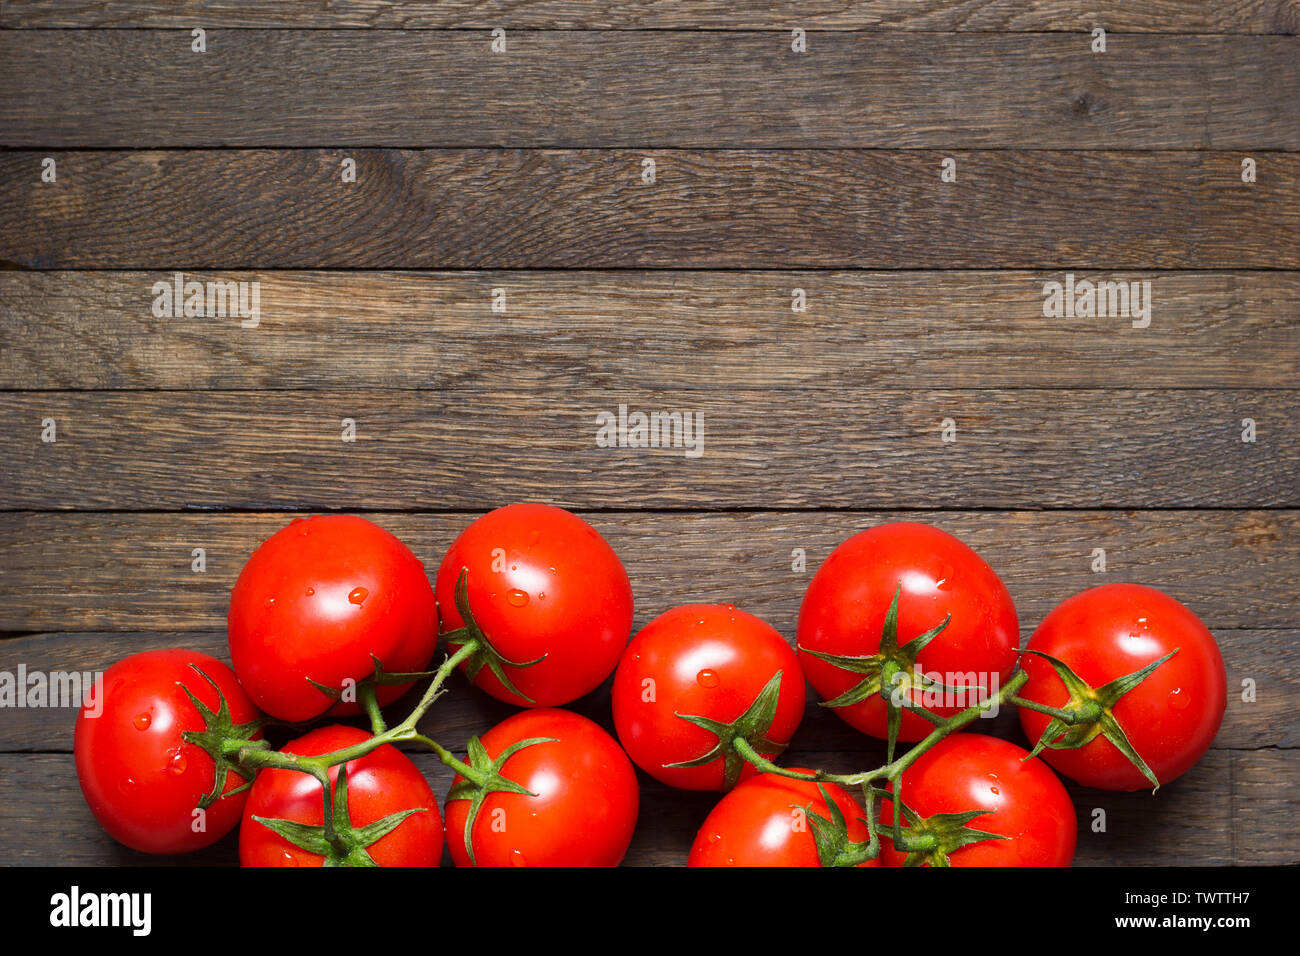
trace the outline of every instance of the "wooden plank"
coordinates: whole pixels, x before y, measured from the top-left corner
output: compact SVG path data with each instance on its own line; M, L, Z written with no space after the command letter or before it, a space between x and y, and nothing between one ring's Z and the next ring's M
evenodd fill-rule
M1212 628L1300 628L1294 582L1300 544L1300 511L1067 512L727 513L721 514L583 513L620 554L636 594L638 626L671 607L687 602L735 603L771 622L782 634L793 635L800 601L810 576L835 546L858 530L893 520L918 520L938 525L970 544L1000 573L1013 595L1026 634L1065 596L1107 581L1135 581L1163 589L1192 608ZM0 552L6 559L0 580L0 631L199 631L224 628L230 589L248 556L261 541L288 522L288 514L0 514ZM433 574L453 539L476 515L452 514L377 514L370 517L404 540ZM191 551L198 546L206 550L206 572L193 573ZM1105 549L1107 572L1092 573L1093 551ZM804 549L807 571L792 571L795 548Z
M517 34L498 55L483 32L213 30L205 54L194 54L188 33L174 31L0 31L0 145L14 147L321 147L351 143L395 147L803 147L1279 150L1300 148L1300 42L1291 37L1114 37L1103 55L1092 53L1090 36L833 33L818 35L805 56L792 52L789 36L777 33L551 32Z
M1220 749L1256 749L1267 746L1300 747L1300 633L1294 630L1218 629L1215 635L1224 656L1230 690L1227 713L1213 745ZM17 679L20 664L29 673L99 674L123 657L148 649L180 647L203 651L224 660L229 658L225 631L194 632L58 633L0 639L0 670ZM423 730L447 746L461 746L468 737L506 718L515 709L475 690L458 675L448 682L448 690L422 724ZM0 726L0 751L61 751L69 748L77 711L74 707L6 708ZM867 766L880 748L876 740L856 731L820 704L810 687L805 716L791 747L797 750L821 749L859 754L860 767ZM975 721L970 730L1005 737L1026 745L1014 708L1004 708L996 717ZM569 707L599 722L608 722L611 680ZM400 720L413 708L417 694L413 694L389 708L390 720ZM1256 701L1243 702L1240 691L1244 679L1255 681ZM786 628L787 640L793 641L793 628Z
M1198 33L1296 33L1300 26L1300 11L1292 0L1237 0L1209 3L1192 0L968 0L956 4L948 0L725 0L611 0L597 4L579 0L532 0L524 5L512 0L351 0L346 4L323 0L284 0L271 4L252 4L239 0L120 0L110 3L81 0L7 0L0 8L0 28L190 28L198 23L206 27L275 28L288 27L410 29L632 29L787 30L796 25L807 29L1010 32L1084 31L1100 25L1114 32Z
M1233 753L1230 764L1232 850L1234 861L1255 865L1283 865L1296 863L1298 854L1293 828L1285 829L1300 810L1300 750L1261 751Z
M945 501L971 508L1064 507L1285 507L1300 504L1300 447L1284 438L1300 414L1300 391L889 390L868 388L774 394L760 390L662 391L609 388L588 390L221 392L21 392L0 394L0 417L17 425L0 435L0 507L10 509L451 509L480 509L513 499L544 497L564 506L595 507L631 500L646 508L926 508ZM693 432L663 433L662 447L628 447L615 433L619 415L677 414ZM1246 419L1255 422L1256 441L1241 440ZM55 443L41 439L49 420L55 421ZM942 440L945 427L956 427L953 441ZM342 440L354 425L355 441Z
M58 182L40 183L42 152L0 151L0 265L27 268L653 268L1038 268L1143 269L1300 269L1300 153L1259 153L1259 182L1242 184L1239 152L887 151L351 150L70 152L58 154ZM958 183L939 182L941 162L949 154L957 161ZM358 182L340 183L340 163L349 155L357 160ZM641 182L643 157L657 160L656 184Z
M1068 786L1081 822L1075 865L1215 865L1259 863L1290 864L1300 862L1289 828L1295 804L1287 796L1300 781L1300 760L1296 751L1210 751L1191 771L1153 796L1146 792L1119 794ZM0 865L235 865L238 850L233 837L201 853L182 857L152 857L122 848L100 829L84 804L70 754L0 754ZM716 800L716 795L671 790L641 774L641 816L625 866L683 865L696 832ZM789 754L788 763L861 770L854 755L817 752ZM428 753L414 756L441 802L450 784L450 773ZM1106 831L1096 834L1091 827L1095 809L1105 810ZM1246 780L1249 791L1233 799L1230 780ZM1272 781L1258 803L1250 799L1263 781ZM41 793L39 805L30 799L31 793Z
M0 358L0 389L65 389L508 388L762 388L937 387L1277 388L1294 386L1300 359L1300 273L1079 273L1076 280L1134 282L1150 310L1148 328L1134 328L1132 315L1044 318L1045 285L1066 280L1066 273L993 272L759 273L565 272L385 273L254 272L185 274L185 282L257 284L257 326L246 330L240 317L155 316L155 283L174 286L173 272L0 272L0 324L6 331ZM504 289L508 312L492 312L493 289ZM806 312L792 312L793 289L805 290Z

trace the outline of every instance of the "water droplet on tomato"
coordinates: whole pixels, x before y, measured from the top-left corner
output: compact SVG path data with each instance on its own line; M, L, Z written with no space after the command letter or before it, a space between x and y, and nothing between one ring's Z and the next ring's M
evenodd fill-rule
M716 671L707 668L700 670L697 674L697 683L701 686L707 688L714 688L719 685L720 679Z
M311 587L306 588L306 596L313 596L315 592L315 589Z
M1000 792L998 788L996 787L990 787L990 792L995 795L999 794Z
M1181 711L1186 709L1190 704L1190 695L1183 692L1181 688L1175 688L1168 696L1168 704L1172 709Z
M183 754L177 749L172 755L168 765L168 771L174 775L181 775L187 770L187 760Z
M538 596L539 600L545 600L546 596L544 592L539 592Z
M528 865L526 859L520 850L516 849L511 852L511 865L517 867L524 867Z
M506 595L508 603L515 607L524 607L528 602L529 598L527 593L518 589L510 589Z
M282 851L282 856L285 866L298 867L298 860L294 855L286 851Z
M133 724L137 730L142 731L147 730L151 724L151 716L147 713L142 713L134 717Z
M365 601L368 596L368 590L363 587L356 587L349 593L348 598L349 602L355 605L360 605Z

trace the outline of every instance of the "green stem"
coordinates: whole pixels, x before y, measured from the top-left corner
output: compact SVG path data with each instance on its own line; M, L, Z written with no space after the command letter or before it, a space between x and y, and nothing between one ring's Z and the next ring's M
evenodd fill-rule
M849 774L840 774L817 770L810 774L779 767L755 752L748 742L738 738L733 743L737 753L761 772L772 773L795 779L834 783L850 788L864 787L877 780L896 782L903 772L925 752L941 740L964 727L993 705L994 700L988 700L973 705L948 718L941 720L930 733L905 753L873 770ZM1018 671L1000 688L995 700L1000 705L1009 702L1029 678L1025 671ZM874 824L869 820L869 825L874 835Z
M733 741L733 747L740 756L761 772L774 774L794 779L809 781L825 781L833 779L835 775L826 773L822 771L816 771L810 774L778 766L756 752L746 738L737 736Z
M387 744L420 738L415 727L424 714L441 693L441 687L453 670L477 650L477 642L471 640L446 659L438 669L420 701L406 719L397 725L354 745L330 753L309 757L246 746L238 751L238 763L252 771L270 767L310 773L318 778L331 767L362 757Z
M433 739L421 734L415 734L411 739L426 746L434 752L443 764L452 769L466 779L478 785L482 785L481 775L471 767L457 758Z
M1076 716L1069 711L1022 699L1018 697L1013 697L1010 702L1019 707L1045 714L1072 725L1076 722Z
M377 689L372 683L362 684L359 690L360 702L371 722L372 734L377 735L383 734L387 728L378 702Z

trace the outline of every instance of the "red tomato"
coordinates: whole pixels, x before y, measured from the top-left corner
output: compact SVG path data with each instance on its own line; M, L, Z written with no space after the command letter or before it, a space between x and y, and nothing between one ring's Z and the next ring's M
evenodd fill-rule
M400 812L418 808L388 833L363 848L378 866L437 866L442 858L443 840L442 822L433 792L416 765L395 747L385 744L366 755L347 762L347 823L354 831ZM324 858L289 841L252 817L289 820L312 826L322 826L324 817L321 783L311 775L294 770L269 768L259 771L244 811L239 838L240 861L243 866L323 866ZM314 756L336 751L370 739L370 735L359 729L339 724L316 729L285 746L282 751L303 756ZM328 770L332 787L338 781L339 765Z
M980 734L957 733L942 740L924 753L903 774L902 801L923 818L979 810L991 811L971 819L966 828L1010 838L981 840L955 849L948 855L951 866L1069 866L1074 856L1077 838L1077 822L1074 807L1062 783L1044 763L1035 759L1024 761L1029 752L1009 742ZM888 866L901 866L907 856L895 849L889 835L892 830L892 803L882 800L881 857Z
M537 796L499 791L490 793L483 802L472 831L475 860L478 866L616 866L624 857L635 829L639 807L639 793L634 768L614 739L591 720L563 709L531 709L513 715L484 734L480 740L490 758L497 758L514 743L535 738L551 738L554 742L533 744L516 752L500 767L500 773ZM448 800L445 805L447 843L456 866L470 865L464 839L470 800ZM464 778L456 776L453 786Z
M202 714L185 693L185 688L214 713L220 711L219 693L190 666L195 664L216 683L227 703L233 723L245 724L260 716L228 665L200 652L174 649L140 652L117 663L105 671L100 698L89 696L75 723L74 750L78 779L91 811L113 838L134 849L152 853L190 852L216 842L237 825L248 791L222 797L204 811L195 813L201 799L214 790L215 766L212 758L201 746L183 741L182 733L208 730ZM226 774L223 794L246 784L245 778L232 772Z
M808 811L832 824L834 818L816 783L797 780L772 773L763 773L743 782L719 801L700 828L690 851L688 866L735 867L816 867L822 865ZM845 790L834 784L821 784L835 803L844 821L847 838L856 843L864 843L870 838L862 808ZM857 865L862 866L880 866L878 857Z
M1095 689L1140 669L1176 649L1176 653L1115 702L1112 712L1128 739L1162 785L1174 780L1197 762L1213 742L1226 707L1226 672L1213 635L1185 605L1155 589L1135 584L1110 584L1092 588L1065 600L1045 618L1026 646L1062 660L1078 677ZM1151 783L1106 737L1099 735L1079 749L1043 750L1040 755L1062 774L1086 786L1127 791L1153 787ZM1048 660L1025 654L1021 665L1030 677L1018 696L1051 707L1063 707L1070 695ZM1051 717L1025 708L1018 709L1022 725L1031 742L1038 742Z
M455 602L456 581L466 568L468 605L478 627L505 661L520 663L543 658L531 667L502 666L506 677L523 696L511 693L485 665L478 671L473 683L496 698L520 706L555 706L573 701L598 687L613 671L630 633L633 611L632 591L626 572L610 545L586 522L563 509L541 504L515 504L492 511L475 521L455 541L441 563L436 578L436 595L445 633L465 624Z
M756 748L771 760L789 743L803 716L805 705L804 677L796 654L776 630L760 619L731 605L686 605L668 611L647 624L629 644L618 667L612 690L613 719L620 740L635 763L656 779L679 788L695 790L726 790L724 756L697 767L673 768L665 765L691 761L708 753L720 742L716 734L677 715L692 715L731 724L745 714L776 673L781 672L780 691L770 723L764 722L752 740L764 738L776 746ZM754 774L752 766L732 757L741 780Z
M234 668L251 697L268 713L284 721L301 722L319 716L331 708L331 700L308 680L339 690L374 674L373 654L392 673L421 671L429 663L437 642L437 620L433 594L423 565L400 540L373 523L357 516L337 515L296 519L266 540L250 557L232 591L228 620L230 652ZM381 703L393 702L410 684L381 686L377 694ZM335 712L356 712L356 706L341 707Z
M926 674L937 673L945 685L960 687L985 687L992 691L994 673L999 686L1014 672L1019 638L1019 625L1011 596L994 570L963 542L936 527L899 521L860 532L838 546L815 574L801 606L796 637L805 676L825 701L834 699L862 682L864 675L814 657L808 650L838 656L864 656L878 653L887 610L898 592L897 639L899 647L950 619L944 629L915 659ZM881 738L887 737L887 710L882 698L876 696L833 710L853 727ZM899 740L920 740L934 728L919 715L902 711ZM964 708L957 700L928 708L940 716L950 716ZM965 707L976 702L977 692L970 691ZM918 692L913 697L924 704Z

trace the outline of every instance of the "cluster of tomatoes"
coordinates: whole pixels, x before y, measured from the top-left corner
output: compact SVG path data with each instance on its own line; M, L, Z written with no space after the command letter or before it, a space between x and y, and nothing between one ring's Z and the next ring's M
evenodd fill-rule
M78 777L90 808L114 839L148 853L180 853L209 845L239 826L239 855L245 865L437 865L447 845L456 865L615 865L622 860L636 828L640 799L635 766L673 788L726 792L702 825L689 856L690 865L1066 865L1075 855L1076 812L1054 770L1086 786L1127 790L1167 783L1198 761L1218 730L1227 697L1224 667L1213 637L1186 607L1155 589L1118 583L1069 598L1049 614L1021 652L1017 611L996 572L959 539L926 524L890 523L861 532L840 545L815 574L802 604L795 649L763 620L733 605L685 605L661 613L630 640L634 600L626 570L609 544L581 518L553 506L518 503L481 516L454 541L431 584L422 563L394 536L360 516L297 518L254 551L232 590L228 620L231 667L203 653L177 649L143 652L116 663L77 719L75 748ZM855 775L775 765L804 716L806 683L850 726L888 742L885 766ZM454 667L482 691L522 709L468 744L462 761L417 726ZM1014 702L1033 750L963 729L992 702ZM395 743L425 746L458 773L441 807L422 772ZM614 735L564 706L598 688L611 674ZM381 709L432 676L414 713L390 728ZM323 721L276 752L261 734L270 721L301 730ZM427 671L441 638L448 656L437 671ZM337 720L360 715L370 730ZM897 742L920 742L895 757Z

